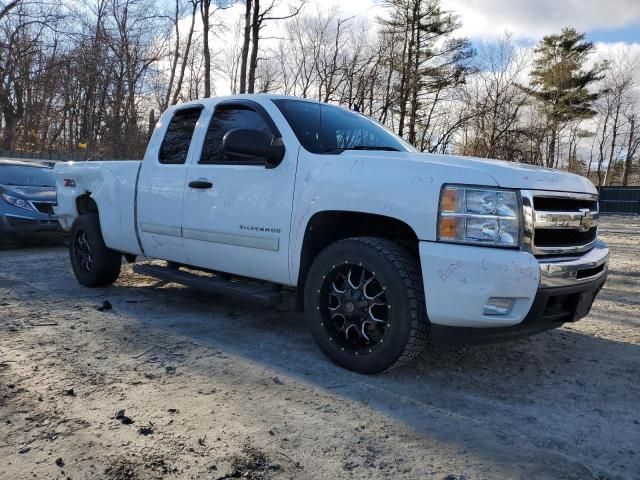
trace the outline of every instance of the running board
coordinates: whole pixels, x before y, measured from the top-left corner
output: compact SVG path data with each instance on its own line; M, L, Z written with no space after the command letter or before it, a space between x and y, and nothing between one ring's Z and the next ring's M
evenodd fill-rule
M274 284L263 283L252 284L239 280L223 279L218 276L202 275L187 272L176 268L147 264L136 264L131 266L134 272L147 276L157 278L164 281L185 285L195 289L235 298L250 299L266 307L272 307L281 302L281 294L278 287Z

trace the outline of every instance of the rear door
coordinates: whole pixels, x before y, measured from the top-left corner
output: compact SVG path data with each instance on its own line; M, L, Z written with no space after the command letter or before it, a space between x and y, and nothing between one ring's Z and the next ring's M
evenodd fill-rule
M187 160L192 153L191 141L199 118L203 110L202 106L190 106L165 114L168 118L163 117L159 123L167 122L166 128L159 127L151 140L139 175L137 199L137 217L140 240L147 256L169 260L181 263L188 263L181 232L183 199L187 172ZM155 134L162 137L156 139Z
M289 235L298 148L288 148L282 162L275 168L268 168L259 160L224 154L222 150L222 139L227 132L234 129L253 129L262 131L274 138L283 138L267 110L256 101L223 101L215 106L203 140L199 157L193 159L187 175L187 186L184 199L183 236L190 264L215 270L286 284L290 283L288 261Z

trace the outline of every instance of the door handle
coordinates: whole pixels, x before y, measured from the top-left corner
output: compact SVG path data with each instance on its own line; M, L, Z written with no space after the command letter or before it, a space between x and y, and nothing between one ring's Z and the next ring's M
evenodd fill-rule
M213 185L211 182L202 180L197 180L189 182L188 186L191 188L198 189L208 189L213 187Z

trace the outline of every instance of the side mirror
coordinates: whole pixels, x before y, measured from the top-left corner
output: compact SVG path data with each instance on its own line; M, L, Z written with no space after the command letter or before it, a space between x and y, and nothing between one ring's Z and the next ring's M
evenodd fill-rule
M277 138L273 140L268 135L261 131L249 129L234 129L227 132L224 136L222 142L223 152L263 161L266 168L274 168L278 166L284 157L285 149L281 139Z

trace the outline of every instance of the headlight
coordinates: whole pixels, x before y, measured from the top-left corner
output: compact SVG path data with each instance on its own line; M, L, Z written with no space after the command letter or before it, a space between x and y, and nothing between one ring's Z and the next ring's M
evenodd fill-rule
M0 194L4 200L11 205L28 210L35 210L28 201L20 198L14 197L5 193Z
M440 200L438 232L438 237L440 241L510 247L518 246L520 230L518 197L515 191L492 189L483 189L471 187L445 186L442 190Z

